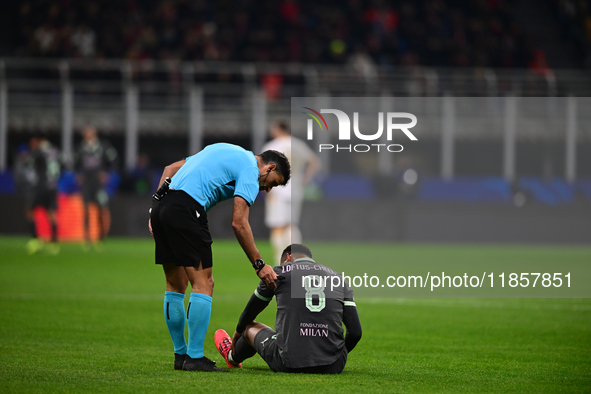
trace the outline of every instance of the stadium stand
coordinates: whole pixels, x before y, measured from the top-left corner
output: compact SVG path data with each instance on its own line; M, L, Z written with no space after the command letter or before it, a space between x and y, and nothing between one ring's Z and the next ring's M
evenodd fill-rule
M70 1L27 0L3 5L0 27L4 38L0 43L0 83L8 91L8 164L12 164L17 146L35 132L47 132L57 145L62 128L64 92L71 88L74 112L71 116L74 130L90 122L111 139L119 152L125 152L129 86L137 87L138 144L150 161L111 178L122 181L121 193L148 195L162 166L187 153L187 92L198 85L203 97L203 144L222 140L250 147L253 124L253 91L263 89L268 118L289 116L289 98L298 96L371 97L390 95L397 97L471 97L516 95L522 97L591 96L591 80L586 69L591 65L591 8L586 0L474 0L372 1L290 0L272 1L108 0ZM469 173L457 173L453 180L442 180L438 175L439 139L433 135L421 140L418 184L408 196L421 201L512 203L515 192L522 192L532 201L553 206L591 200L589 158L578 155L578 179L573 184L559 177L563 172L554 147L559 137L530 136L518 141L518 147L534 145L535 170L523 169L512 183L501 177L502 142L497 137L494 163L486 166L471 162L475 147L491 153L489 137L475 133L457 139L465 147L456 153ZM385 196L375 176L355 173L357 163L342 163L338 173L327 174L320 182L324 199L369 200ZM0 173L0 194L14 194L14 181L10 170ZM72 197L77 187L66 171L59 190ZM584 132L577 141L579 151L584 151L591 141ZM118 185L114 183L108 192L115 194ZM396 179L386 190L396 190ZM552 45L539 38L552 37ZM537 8L531 14L520 11Z
M323 1L240 1L193 2L188 0L112 1L89 1L85 2L30 0L13 5L5 28L13 31L12 38L2 49L2 56L151 60L192 60L257 62L360 63L369 62L382 65L408 65L471 67L527 67L534 58L535 48L531 48L532 39L522 32L511 13L512 1L504 0L433 0L417 2L405 1L386 2L382 1L364 2L356 0L345 2ZM560 5L561 15L568 22L574 18L566 5Z

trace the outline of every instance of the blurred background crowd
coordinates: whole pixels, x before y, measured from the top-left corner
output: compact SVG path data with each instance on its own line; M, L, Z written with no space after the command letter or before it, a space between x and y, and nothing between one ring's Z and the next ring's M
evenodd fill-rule
M486 127L470 127L470 115L477 113L471 100L456 101L456 135L446 142L442 136L444 112L423 115L438 126L424 129L419 143L385 163L374 156L333 155L306 197L315 199L348 198L397 198L409 200L495 202L524 205L526 201L554 205L591 202L591 138L585 98L591 96L591 0L345 0L216 1L192 0L25 0L0 4L0 196L16 196L19 160L24 160L32 139L41 138L61 151L59 192L70 193L82 192L76 153L85 129L92 126L117 155L102 182L111 198L117 193L145 197L151 194L164 166L213 142L231 142L255 151L268 139L268 127L274 119L289 120L291 97L491 97L545 98L519 104L513 119L504 111L484 114L497 120L495 132ZM507 120L516 119L517 133L507 140ZM444 170L446 159L454 171ZM566 101L567 96L577 97L580 101Z
M591 63L591 11L587 0L428 0L424 1L386 0L363 1L359 0L336 1L332 0L232 1L177 0L71 1L28 0L5 3L2 21L4 36L0 50L1 56L28 56L109 59L195 60L261 62L345 63L360 58L381 65L410 65L472 67L542 67L546 65L546 56L551 56L555 67L589 67ZM566 44L556 47L557 39ZM545 40L549 36L555 36L554 40Z

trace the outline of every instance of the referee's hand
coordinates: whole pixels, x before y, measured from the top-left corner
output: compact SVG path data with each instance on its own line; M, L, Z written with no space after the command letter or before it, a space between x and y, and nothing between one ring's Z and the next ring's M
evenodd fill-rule
M258 273L259 278L264 282L266 286L272 289L274 289L276 286L277 275L271 266L267 265L265 265Z

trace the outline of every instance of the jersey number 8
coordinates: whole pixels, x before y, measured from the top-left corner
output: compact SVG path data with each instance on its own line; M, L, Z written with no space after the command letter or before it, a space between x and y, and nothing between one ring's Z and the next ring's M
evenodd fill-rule
M315 275L310 275L308 280L304 281L305 288L306 292L305 297L306 303L306 307L312 312L318 312L322 311L325 307L326 303L326 299L324 291L325 285L323 282L322 277ZM318 296L318 304L314 305L314 295ZM313 288L312 284L319 285Z

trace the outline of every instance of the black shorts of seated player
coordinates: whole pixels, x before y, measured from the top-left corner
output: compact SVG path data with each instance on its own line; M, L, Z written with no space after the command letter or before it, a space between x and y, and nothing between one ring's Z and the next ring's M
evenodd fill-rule
M178 266L202 267L204 269L212 267L213 263L212 256L212 240L208 226L207 214L202 206L191 197L183 191L172 190L159 201L153 201L151 221L155 242L155 262L160 265L171 264Z
M260 330L255 336L254 341L255 350L274 372L295 373L324 374L340 374L343 370L346 364L348 352L346 348L342 349L337 358L332 364L318 366L294 368L290 368L285 365L282 358L281 351L277 342L277 333L272 329L268 327Z

